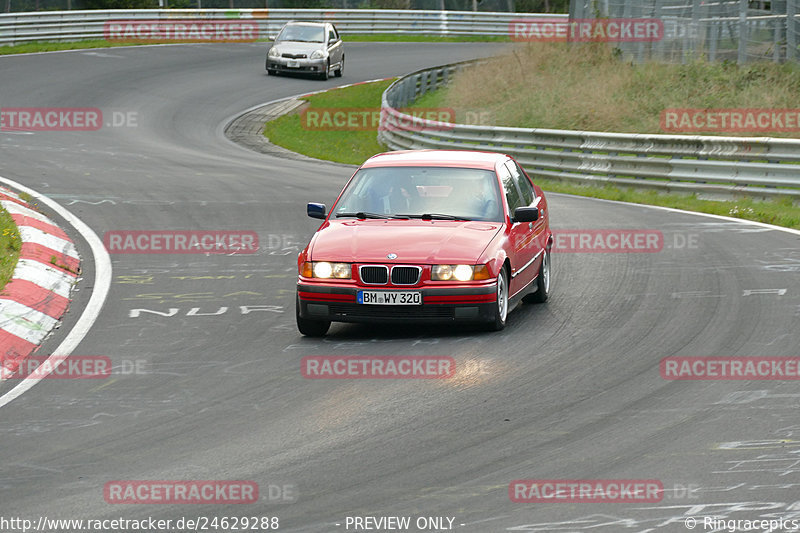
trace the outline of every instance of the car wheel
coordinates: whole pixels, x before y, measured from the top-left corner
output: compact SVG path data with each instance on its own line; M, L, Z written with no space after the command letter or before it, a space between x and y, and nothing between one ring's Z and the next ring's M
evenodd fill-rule
M299 296L296 301L296 320L298 329L302 335L313 337L321 337L325 335L329 329L331 322L324 320L316 320L304 318L300 316L300 307Z
M322 81L328 80L329 78L330 63L328 62L323 72L319 76Z
M337 77L342 77L343 74L344 64L345 59L343 55L338 69L334 71L334 75Z
M550 293L551 275L551 264L550 251L545 250L540 268L539 274L536 281L537 289L535 293L526 295L523 300L528 303L543 303L547 301Z
M494 318L492 322L489 323L490 330L497 331L504 329L508 312L508 304L509 296L507 271L505 267L502 267L498 275L497 282L497 299Z

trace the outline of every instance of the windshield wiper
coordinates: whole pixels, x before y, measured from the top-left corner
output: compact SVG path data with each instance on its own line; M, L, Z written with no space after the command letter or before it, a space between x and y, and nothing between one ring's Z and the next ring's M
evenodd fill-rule
M418 218L424 220L445 220L464 221L468 221L472 219L466 217L446 214L436 213L425 213L420 215L414 214L410 214L396 215L396 217L411 218Z
M391 216L374 213L368 212L347 212L343 213L337 213L336 216L337 218L342 217L355 217L359 219L387 219L392 218Z

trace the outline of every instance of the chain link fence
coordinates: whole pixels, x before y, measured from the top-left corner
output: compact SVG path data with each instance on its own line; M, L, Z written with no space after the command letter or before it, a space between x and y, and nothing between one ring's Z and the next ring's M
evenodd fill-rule
M741 64L753 60L796 61L800 58L798 33L799 27L800 0L755 1L741 0L570 0L570 19L617 18L655 18L663 21L664 28L663 39L651 42L623 42L615 44L626 58L641 62L646 60L686 62L694 58L703 58L713 61L731 61Z

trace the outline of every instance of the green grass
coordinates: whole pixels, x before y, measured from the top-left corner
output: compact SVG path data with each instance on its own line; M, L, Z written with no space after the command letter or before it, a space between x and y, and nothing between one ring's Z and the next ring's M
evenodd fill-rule
M544 178L536 178L535 174L530 174L535 182L547 192L561 193L634 203L660 206L745 219L796 229L800 229L800 206L793 205L790 197L772 201L761 201L745 198L736 200L716 201L700 199L693 195L664 194L656 191L621 188L611 186L599 187L588 185L572 184Z
M121 46L133 46L146 43L125 43L113 42L101 39L95 40L87 40L71 42L36 42L14 45L10 45L0 46L0 55L5 55L29 53L57 51L99 48L107 48Z
M342 37L345 42L510 42L510 38L506 36L475 36L457 35L447 36L425 35L413 35L389 33L385 34L343 34ZM0 46L0 55L4 55L28 53L114 47L121 46L133 46L149 44L159 44L155 42L137 42L125 43L108 41L104 39L95 39L70 42L34 42L22 44ZM256 42L268 43L268 39L261 39Z
M800 65L789 63L755 62L740 66L728 62L710 63L698 60L685 64L651 63L637 65L620 59L614 49L603 43L585 45L550 43L527 43L514 46L509 52L458 72L447 87L423 97L416 105L434 107L444 105L455 109L457 118L470 114L482 113L490 118L492 125L515 127L638 133L674 133L661 130L662 112L668 109L750 108L795 110L798 106L797 89L800 85ZM800 132L738 132L708 131L706 134L745 136L797 137Z
M304 126L300 113L292 113L267 123L263 134L273 143L293 151L315 158L344 163L358 165L371 156L386 150L376 139L377 131L373 129L366 131L324 130L310 129ZM304 98L308 103L308 109L319 111L324 109L365 108L379 112L382 92L388 87L392 80L358 85L341 89L337 89Z
M11 278L17 263L21 246L21 240L18 229L11 216L6 210L0 207L0 290L2 290Z
M790 198L773 201L759 201L747 198L729 201L716 201L700 199L693 195L666 194L655 191L621 188L609 185L604 187L574 184L538 177L532 174L532 178L547 192L554 192L634 203L660 206L739 218L793 228L800 229L800 206L792 205ZM291 114L267 123L265 134L273 142L294 151L317 158L352 164L360 164L373 154L385 150L376 141L377 131L310 131L302 129L299 114ZM306 98L314 108L335 108L379 106L381 95L390 82L386 81L333 90ZM438 91L427 95L415 102L414 107L433 107L446 106L447 102L443 97L444 92Z

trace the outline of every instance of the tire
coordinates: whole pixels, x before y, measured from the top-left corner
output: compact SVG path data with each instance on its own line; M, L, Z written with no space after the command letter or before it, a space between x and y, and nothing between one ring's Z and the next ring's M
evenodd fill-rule
M498 274L497 289L497 301L494 316L494 320L488 324L489 330L494 331L499 331L505 328L507 319L509 291L508 284L508 272L504 265Z
M270 76L274 76L276 73L276 71L268 69L267 72L268 75Z
M547 301L550 293L551 277L551 261L550 256L551 254L549 250L545 250L542 262L540 267L539 274L536 281L537 289L535 293L526 295L523 299L526 303L543 303Z
M329 80L330 63L328 62L323 72L319 75L319 79L323 81Z
M331 322L324 320L316 320L304 318L300 316L300 307L299 296L296 301L296 320L298 329L302 335L310 337L321 337L325 335L329 329Z
M334 75L337 77L342 77L343 74L344 64L345 59L343 55L338 69L334 71Z

